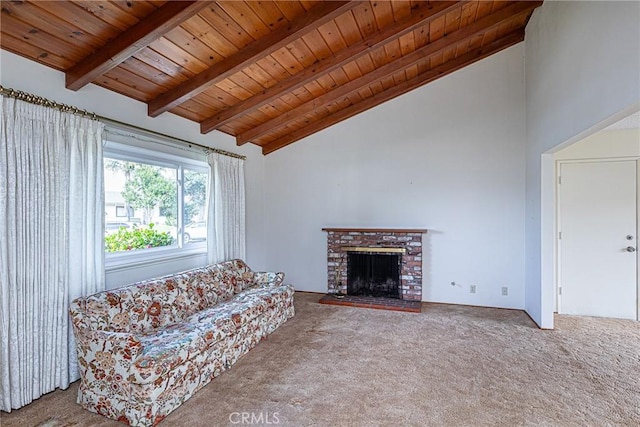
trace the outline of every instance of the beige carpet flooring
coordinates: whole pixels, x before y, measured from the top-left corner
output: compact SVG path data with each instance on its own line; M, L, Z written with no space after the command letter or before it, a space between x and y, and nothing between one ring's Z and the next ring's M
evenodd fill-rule
M463 306L424 304L422 314L406 313L316 304L321 295L298 293L296 299L297 315L241 359L234 367L217 378L165 419L161 426L210 426L267 425L302 426L640 426L640 322L580 317L557 316L555 331L539 331L524 312ZM2 413L1 427L20 426L62 427L73 426L116 426L120 424L85 411L75 403L76 386L64 391L55 391L10 414Z

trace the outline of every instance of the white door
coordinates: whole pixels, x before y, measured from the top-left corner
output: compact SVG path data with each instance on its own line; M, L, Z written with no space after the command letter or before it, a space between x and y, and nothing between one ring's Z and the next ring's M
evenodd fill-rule
M560 313L633 319L637 318L637 195L636 185L637 179L636 165L635 161L612 161L573 163L562 163L560 169L559 192L559 284L558 307Z

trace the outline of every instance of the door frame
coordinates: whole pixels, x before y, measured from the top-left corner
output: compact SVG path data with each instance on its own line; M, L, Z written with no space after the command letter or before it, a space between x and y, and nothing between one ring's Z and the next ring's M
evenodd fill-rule
M589 163L617 162L622 161L636 161L636 234L635 238L636 254L636 320L640 321L640 157L636 156L630 157L619 157L566 160L555 160L555 214L554 229L555 233L554 246L555 259L554 278L554 312L560 313L561 304L560 283L561 260L560 241L560 237L559 233L561 217L561 193L560 188L561 166L564 164Z

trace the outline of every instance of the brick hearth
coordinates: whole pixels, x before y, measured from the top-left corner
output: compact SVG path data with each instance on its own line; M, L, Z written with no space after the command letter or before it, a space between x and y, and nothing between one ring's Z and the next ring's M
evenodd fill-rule
M416 301L386 298L381 298L361 296L352 296L346 295L338 299L334 294L329 294L322 297L318 302L322 304L336 305L367 308L380 309L393 311L414 312L421 313L421 301Z
M381 248L402 248L406 251L402 256L400 276L400 294L402 300L417 301L422 301L422 235L428 231L424 229L367 229L345 228L323 228L328 234L328 244L327 248L328 258L328 294L347 294L347 255L350 248L372 248L372 253Z

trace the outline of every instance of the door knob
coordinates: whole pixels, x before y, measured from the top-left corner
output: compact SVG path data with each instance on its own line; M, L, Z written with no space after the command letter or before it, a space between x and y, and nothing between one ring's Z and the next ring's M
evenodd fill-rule
M635 252L636 250L636 248L632 246L628 246L626 249L627 252Z

